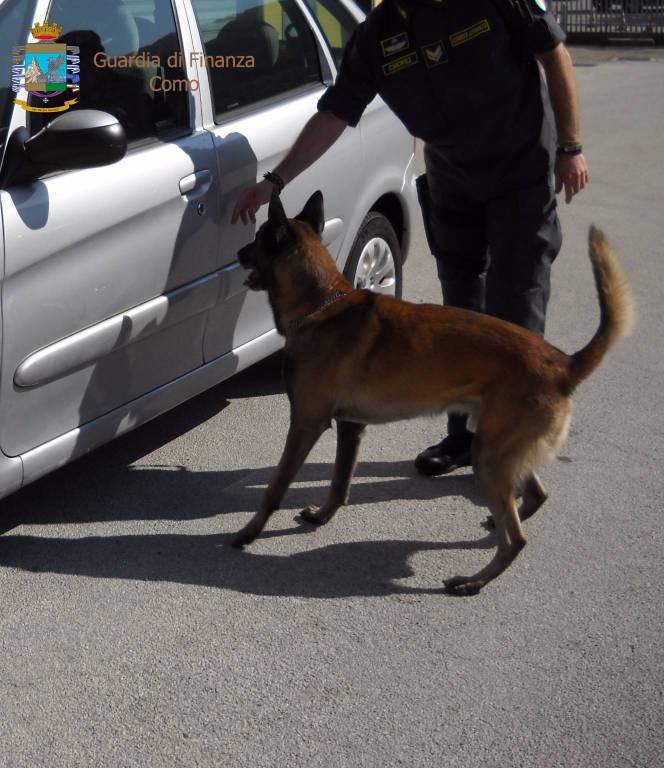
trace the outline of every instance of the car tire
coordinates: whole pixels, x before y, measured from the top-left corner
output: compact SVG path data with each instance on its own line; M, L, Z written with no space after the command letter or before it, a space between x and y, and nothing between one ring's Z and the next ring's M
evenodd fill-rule
M402 293L402 261L400 245L394 229L387 218L383 214L372 211L364 219L351 249L344 271L344 276L357 288L365 288L378 293L401 297Z

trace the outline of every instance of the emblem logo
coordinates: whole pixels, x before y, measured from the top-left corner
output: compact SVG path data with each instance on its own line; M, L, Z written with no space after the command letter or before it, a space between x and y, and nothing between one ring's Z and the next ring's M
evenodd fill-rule
M423 58L428 68L432 68L449 61L446 49L442 41L438 41L422 47Z
M407 50L409 46L409 40L406 32L401 33L381 41L381 46L384 57L388 57L397 53Z
M26 111L44 113L65 111L77 103L77 99L66 99L67 94L74 95L80 91L80 47L50 42L59 38L63 28L56 23L35 23L31 31L32 37L39 42L14 47L12 54L12 90L17 94L23 89L36 98L31 103L17 98L13 102ZM57 106L47 106L52 98L65 95L64 103ZM38 99L41 99L41 106L36 105Z

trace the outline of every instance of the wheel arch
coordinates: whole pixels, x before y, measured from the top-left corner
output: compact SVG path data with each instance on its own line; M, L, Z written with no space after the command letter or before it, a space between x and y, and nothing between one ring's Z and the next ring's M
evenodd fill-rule
M379 198L370 208L369 212L375 212L380 213L386 217L392 226L397 236L402 254L402 261L405 261L407 253L407 244L405 240L406 227L405 222L405 213L400 200L396 194L392 193L386 193Z

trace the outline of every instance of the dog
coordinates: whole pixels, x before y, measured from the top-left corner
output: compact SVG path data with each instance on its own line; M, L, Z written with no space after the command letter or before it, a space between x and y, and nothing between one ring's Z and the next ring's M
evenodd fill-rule
M267 290L277 330L285 337L284 374L291 414L285 448L258 511L232 542L238 548L253 542L277 508L300 466L322 433L336 420L338 439L335 465L328 497L320 507L310 506L300 516L314 525L326 524L346 501L365 426L456 410L473 415L475 430L472 447L472 468L495 525L497 548L491 561L475 574L445 579L446 591L462 595L474 594L505 570L527 543L521 522L532 516L549 496L534 468L555 456L567 436L574 389L599 366L609 348L632 328L633 310L629 287L604 233L591 226L589 234L589 254L594 273L601 315L599 326L591 341L572 356L564 353L530 331L488 315L450 307L413 303L355 288L343 276L321 241L324 222L322 193L315 192L296 219L288 220L277 193L270 200L267 220L259 229L254 240L237 253L241 266L250 271L246 285L253 290Z

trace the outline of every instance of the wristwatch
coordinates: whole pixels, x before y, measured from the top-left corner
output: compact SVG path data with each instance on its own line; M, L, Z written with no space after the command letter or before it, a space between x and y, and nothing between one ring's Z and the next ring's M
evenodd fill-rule
M285 186L285 184L281 176L271 171L269 171L264 174L264 179L270 182L276 186L278 194L281 194Z
M557 155L565 155L572 156L581 154L583 150L581 143L577 142L566 142L558 145L556 152Z

